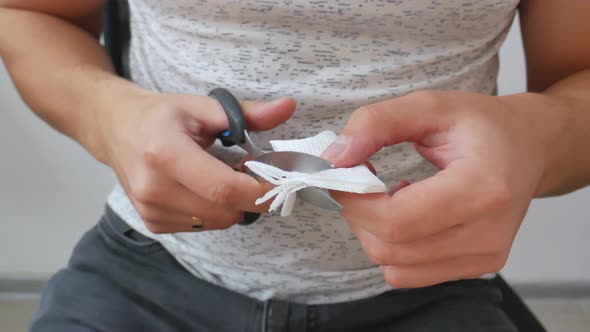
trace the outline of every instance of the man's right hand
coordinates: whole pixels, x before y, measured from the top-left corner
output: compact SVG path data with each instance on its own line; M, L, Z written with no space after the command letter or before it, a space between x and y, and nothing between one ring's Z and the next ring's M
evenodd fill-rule
M204 230L223 229L232 226L243 219L244 211L263 212L268 206L255 206L254 201L269 189L269 185L257 182L253 177L235 170L209 154L205 149L213 143L217 134L228 127L226 115L215 99L201 96L171 95L143 92L120 101L117 107L98 116L99 137L103 161L113 168L132 202L149 230L155 233L166 233L195 231L193 216L202 221ZM243 102L242 106L250 129L259 131L274 128L288 119L294 112L296 102L288 97L269 103Z
M204 229L224 229L242 220L243 211L262 212L266 206L255 206L253 201L265 193L269 184L261 184L248 175L236 171L208 154L205 150L214 140L217 133L228 126L225 114L215 100L207 97L158 94L146 91L130 82L115 75L109 59L98 41L103 0L68 1L0 0L0 55L21 95L34 112L54 128L78 141L97 159L112 167L146 225L152 232L161 233L192 231L192 226L202 220ZM250 130L267 130L277 126L288 119L295 110L293 99L282 99L274 103L242 103Z

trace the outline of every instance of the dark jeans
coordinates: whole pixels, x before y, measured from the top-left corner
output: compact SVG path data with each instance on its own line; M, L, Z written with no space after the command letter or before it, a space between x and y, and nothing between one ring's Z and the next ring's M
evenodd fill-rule
M395 290L372 298L350 302L324 305L306 305L274 300L262 302L197 279L179 265L160 244L134 231L109 208L97 226L84 235L74 250L68 266L50 279L42 296L40 306L30 326L31 331L67 332L72 331L210 331L214 332L263 331L295 331L300 332L329 331L517 331L498 305L502 294L486 280L470 280L451 282L431 287L411 290Z

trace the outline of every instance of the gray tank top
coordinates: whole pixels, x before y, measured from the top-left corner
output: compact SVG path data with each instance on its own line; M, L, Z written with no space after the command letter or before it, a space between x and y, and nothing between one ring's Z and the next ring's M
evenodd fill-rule
M130 55L131 75L138 85L161 92L206 95L213 87L226 87L242 99L269 100L283 96L293 96L298 104L295 116L277 129L255 135L255 140L304 138L325 130L340 131L353 110L361 106L423 89L451 89L491 94L495 92L498 63L497 52L508 32L518 0L370 0L305 0L130 0L132 36ZM108 197L108 204L136 230L159 241L184 266L198 278L259 299L278 298L304 303L329 303L365 298L389 290L379 268L371 263L343 219L338 215L299 202L291 216L282 218L276 214L266 215L250 227L235 226L221 231L156 235L148 231L120 185ZM388 185L402 179L417 181L432 175L437 170L424 160L406 143L383 149L371 159L381 179ZM224 161L234 162L240 159L242 153L213 146L209 151Z

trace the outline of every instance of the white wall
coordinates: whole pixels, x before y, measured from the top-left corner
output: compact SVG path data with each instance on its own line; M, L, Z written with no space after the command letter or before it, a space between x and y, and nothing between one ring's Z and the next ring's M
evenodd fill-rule
M590 198L590 187L581 190L562 197L534 200L515 242L509 261L503 273L510 280L521 283L531 282L540 283L561 282L559 283L576 282L590 283L590 259L587 258L590 253ZM525 91L525 65L518 21L517 19L500 54L501 69L499 79L499 94L507 94ZM583 147L579 151L589 151Z
M0 78L0 277L24 277L47 276L65 264L70 251L81 234L95 223L102 210L104 199L113 182L108 169L94 161L75 143L52 130L27 110L14 90L6 74L2 69ZM513 281L520 282L590 282L590 260L584 259L590 252L590 188L563 197L540 200L534 202L518 237L508 265L503 274ZM525 86L523 61L518 31L513 30L501 55L500 94L522 92Z
M103 208L104 199L113 182L109 169L95 162L80 146L50 128L25 107L15 91L2 67L0 71L0 277L45 277L64 265L74 244L84 231L97 221Z

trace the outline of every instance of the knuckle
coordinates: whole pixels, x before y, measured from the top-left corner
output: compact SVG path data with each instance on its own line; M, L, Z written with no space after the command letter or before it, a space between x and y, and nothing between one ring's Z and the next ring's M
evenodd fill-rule
M487 245L486 243L486 248L488 252L494 254L498 254L502 253L511 248L512 242L509 237L502 233L498 232L496 236L490 236Z
M384 278L387 283L391 286L397 288L409 288L413 287L411 280L408 280L400 270L394 267L389 267L384 270Z
M416 253L411 250L401 246L396 246L396 248L390 250L390 259L392 262L392 264L408 265L418 263L418 258Z
M357 109L351 114L349 122L357 124L361 127L370 127L374 124L378 124L382 121L379 110L377 108L374 104L370 104L361 107Z
M381 245L376 243L366 244L366 248L365 250L368 257L372 262L378 265L389 265L393 263L390 255L388 250L387 250Z
M414 264L416 263L416 259L415 255L408 250L399 246L382 246L373 250L369 257L375 264L384 266L385 265L403 265Z
M444 95L440 91L430 90L420 90L410 93L409 97L415 100L426 108L434 110L445 110L444 103Z
M234 189L232 184L228 183L220 183L210 187L208 193L208 197L213 203L224 206L227 205L231 205L233 202L233 195Z
M502 254L506 254L506 259L508 259L508 255L512 247L514 238L512 234L513 233L509 233L511 234L510 236L506 235L502 236L502 237L498 242L498 247L496 251L497 252Z
M144 221L146 220L149 213L150 208L142 203L138 202L134 202L135 208L137 212L142 218Z
M146 223L154 224L158 224L159 216L160 218L159 213L156 212L156 210L150 207L142 205L139 205L136 209L138 213Z
M167 233L166 229L162 225L152 221L146 220L144 218L144 223L147 229L151 232L155 234L162 234Z
M504 253L499 253L501 254L494 255L490 262L488 266L487 273L494 273L498 272L503 269L507 262L508 258L508 254Z
M155 183L155 181L149 176L144 173L135 177L130 183L130 188L131 194L134 198L140 202L145 203L151 203L159 200L160 197L159 188Z
M489 183L487 190L484 201L485 208L489 210L495 210L500 209L504 207L510 203L512 199L512 194L509 188L505 183L498 180L494 180Z
M149 168L158 169L171 162L173 156L170 151L171 151L162 140L158 139L145 144L143 147L142 152L143 159L145 163Z
M409 240L410 238L405 226L401 223L389 223L383 227L382 232L383 236L386 241L396 243L405 242Z

